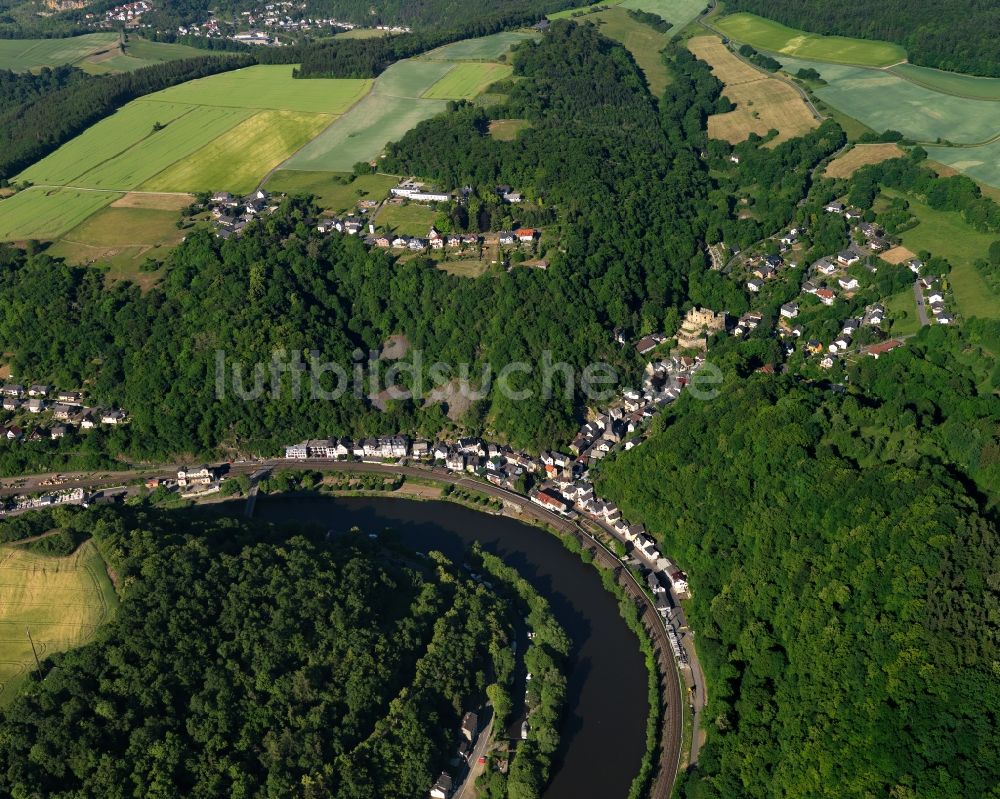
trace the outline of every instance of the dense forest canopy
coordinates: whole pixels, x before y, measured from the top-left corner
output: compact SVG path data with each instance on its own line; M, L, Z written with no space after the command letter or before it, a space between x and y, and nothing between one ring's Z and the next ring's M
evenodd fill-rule
M995 505L1000 495L1000 439L996 422L1000 328L973 320L961 331L927 328L890 357L862 359L852 368L846 394L788 376L756 374L738 350L721 360L729 377L714 401L683 400L660 418L649 442L602 465L597 491L619 503L626 518L644 521L688 571L694 594L691 613L709 686L709 736L696 771L685 780L684 795L693 799L789 796L863 797L875 795L934 799L994 795L1000 768L995 730L1000 704L996 667L1000 653L1000 546Z
M86 516L99 547L116 567L124 600L117 615L92 644L45 661L46 680L32 683L0 716L0 793L6 796L172 797L176 796L337 797L344 799L410 798L423 795L452 756L462 713L483 703L488 682L509 677L515 605L464 576L443 558L418 559L384 537L384 546L357 532L330 541L307 531L276 531L235 522L140 511L123 516L106 508Z
M727 0L727 10L752 12L807 31L893 41L905 46L910 62L946 70L1000 77L1000 55L995 42L1000 26L1000 6L992 0L884 0L880 3L869 0L842 0L836 3L825 0Z

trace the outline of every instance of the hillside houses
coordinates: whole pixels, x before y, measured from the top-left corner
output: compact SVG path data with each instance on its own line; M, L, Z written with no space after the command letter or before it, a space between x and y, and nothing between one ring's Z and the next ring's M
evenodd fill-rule
M50 385L34 384L26 391L23 385L10 383L0 386L3 411L10 415L7 421L11 423L3 427L3 438L12 441L36 441L44 439L59 440L76 429L89 430L101 425L121 425L129 419L127 413L121 409L87 407L81 391L54 391ZM48 420L62 424L47 425Z
M268 192L257 190L249 195L238 198L227 192L217 192L210 197L208 205L216 225L216 234L219 238L226 239L240 234L253 219L266 212L271 214L278 207Z

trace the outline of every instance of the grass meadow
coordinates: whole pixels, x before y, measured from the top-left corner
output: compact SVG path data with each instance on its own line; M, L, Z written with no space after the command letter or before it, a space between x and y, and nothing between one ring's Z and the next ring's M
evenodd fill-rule
M491 121L489 127L489 132L492 137L501 141L513 141L521 131L531 126L530 120L525 119L514 118L512 119L500 119Z
M57 238L121 196L112 192L75 190L62 188L48 189L36 187L17 193L6 199L0 200L0 241Z
M418 203L409 203L402 205L387 204L383 206L375 220L377 227L390 233L406 236L425 236L439 214L426 205Z
M931 90L966 98L995 101L1000 101L1000 78L988 78L944 71L906 63L891 67L890 71L898 76Z
M422 96L429 99L472 99L495 82L509 77L513 72L512 67L503 64L486 62L458 63L427 90Z
M118 41L118 33L92 33L74 37L46 39L0 39L0 68L17 72L32 71L47 66L52 67L64 64L73 64L97 52L113 46Z
M632 19L624 8L616 7L608 10L588 16L587 20L596 24L603 35L620 43L630 52L645 76L651 92L656 97L660 97L669 82L669 72L660 54L669 41L676 27L665 33L658 32L648 25Z
M787 27L776 22L748 13L739 13L715 19L714 25L728 37L740 43L747 43L759 50L790 56L834 63L874 67L885 67L906 59L905 49L890 42L813 34Z
M135 207L117 207L113 204L100 210L55 241L45 252L55 258L63 258L71 265L84 265L99 263L107 267L109 279L129 279L145 288L158 278L158 274L140 271L139 267L149 258L161 257L184 238L185 232L175 226L180 214L175 210Z
M515 31L510 31L479 38L463 40L442 46L420 56L419 59L453 61L495 61L505 54L515 45L530 39L537 39L539 34Z
M118 602L103 561L92 542L87 541L74 554L63 558L41 556L19 547L0 546L0 706L9 703L34 667L34 657L25 630L29 628L39 658L82 645L91 639L99 626L109 620L117 607Z
M899 235L904 245L913 252L926 251L945 258L952 264L952 271L949 277L954 293L959 312L966 316L977 316L994 319L1000 318L1000 296L993 294L973 265L975 260L986 257L989 246L997 238L996 234L978 232L966 223L958 212L937 211L907 195L886 190L886 196L906 196L911 211L921 222L915 227Z
M290 194L310 194L315 196L318 204L326 210L339 214L354 208L360 199L382 200L399 181L398 177L380 174L362 175L351 179L351 174L340 174L322 171L316 172L289 170L277 170L266 183L266 190Z

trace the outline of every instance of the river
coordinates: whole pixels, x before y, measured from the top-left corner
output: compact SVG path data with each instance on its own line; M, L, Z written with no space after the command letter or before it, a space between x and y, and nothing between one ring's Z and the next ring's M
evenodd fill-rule
M298 521L346 530L355 525L368 532L392 528L410 548L425 552L435 548L459 563L464 548L476 540L518 570L549 601L555 615L573 641L568 679L567 710L561 730L561 753L544 799L624 799L639 768L645 745L645 723L649 710L646 694L647 675L636 637L622 622L615 599L604 590L596 570L565 549L555 537L539 529L505 517L482 513L443 500L423 502L390 498L332 498L289 495L259 498L255 517L283 524Z

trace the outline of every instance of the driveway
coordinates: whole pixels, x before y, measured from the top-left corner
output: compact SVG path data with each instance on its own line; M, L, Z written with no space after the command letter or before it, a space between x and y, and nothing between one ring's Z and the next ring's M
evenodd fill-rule
M925 326L929 325L929 320L927 314L926 308L920 281L918 280L913 283L913 290L919 319L921 326Z

